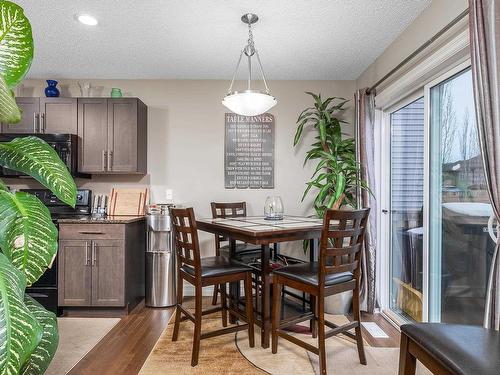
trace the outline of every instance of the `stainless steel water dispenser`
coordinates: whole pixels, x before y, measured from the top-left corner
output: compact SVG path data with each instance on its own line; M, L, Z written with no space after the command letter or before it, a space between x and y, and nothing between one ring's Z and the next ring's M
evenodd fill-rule
M146 258L146 305L152 307L164 307L176 305L176 258L174 249L172 227L168 210L151 210L147 217L148 225L148 240Z

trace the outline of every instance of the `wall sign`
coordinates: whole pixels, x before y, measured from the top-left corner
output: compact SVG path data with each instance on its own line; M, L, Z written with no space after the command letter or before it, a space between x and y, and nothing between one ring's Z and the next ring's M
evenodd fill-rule
M225 113L225 188L252 188L256 189L261 188L274 188L274 133L275 123L274 116L267 113L256 116L242 116L231 113Z

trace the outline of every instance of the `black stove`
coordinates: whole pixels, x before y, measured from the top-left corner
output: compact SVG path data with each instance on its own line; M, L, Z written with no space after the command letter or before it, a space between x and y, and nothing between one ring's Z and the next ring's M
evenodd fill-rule
M41 200L48 209L51 214L52 219L57 227L57 219L68 218L84 218L91 215L91 210L92 194L91 190L81 189L77 190L77 198L75 208L70 207L58 199L50 190L44 189L20 189L24 192L27 192L34 195ZM48 310L60 315L61 311L58 305L57 271L58 265L57 255L51 268L46 271L38 281L31 286L27 288L26 292L44 306Z

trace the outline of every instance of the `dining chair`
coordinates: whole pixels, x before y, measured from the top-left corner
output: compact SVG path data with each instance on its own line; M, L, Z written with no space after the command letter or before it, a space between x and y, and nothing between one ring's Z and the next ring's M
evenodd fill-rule
M327 210L324 217L320 246L319 261L293 265L281 268L273 272L272 348L272 353L277 353L279 336L307 350L319 355L320 373L326 374L326 358L325 339L341 333L356 340L360 363L366 365L360 322L360 259L369 212L369 208L351 211ZM325 320L325 297L344 292L353 290L352 306L353 322L340 326ZM311 311L285 320L280 320L281 306L280 292L283 285L310 294L311 300ZM311 321L313 338L318 338L318 348L286 332L285 328L307 320ZM325 332L325 326L332 329ZM349 332L354 327L355 333Z
M220 203L222 202L211 202L212 219L224 218L239 218L247 216L246 206L246 202ZM236 254L239 256L251 256L260 257L261 246L259 246L243 243L236 243ZM215 252L216 256L223 255L229 257L229 244L222 245L221 242L226 242L229 240L226 236L215 235ZM212 305L216 305L220 289L217 284L214 288L212 300Z
M191 366L195 367L198 363L200 340L238 331L248 330L249 342L250 347L254 347L254 325L252 295L252 281L251 268L245 265L237 263L226 257L220 256L201 258L195 216L192 208L177 208L170 211L174 231L174 235L177 254L177 269L178 273L177 296L175 319L172 341L177 341L181 321L190 320L195 324L191 363ZM246 316L236 310L227 306L226 283L244 281L245 290ZM202 287L221 285L221 306L202 311ZM222 310L222 324L224 328L206 333L201 333L202 316L213 313ZM194 315L183 306L183 283L184 279L195 287L195 311ZM227 313L247 323L227 327Z

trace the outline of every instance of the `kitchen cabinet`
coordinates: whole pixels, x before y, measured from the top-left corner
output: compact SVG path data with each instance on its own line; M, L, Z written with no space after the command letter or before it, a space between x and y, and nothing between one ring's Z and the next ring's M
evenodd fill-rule
M99 223L59 223L59 268L58 281L59 305L62 306L66 315L72 315L85 309L87 315L98 314L103 309L108 315L112 312L122 315L127 313L143 299L145 294L144 257L145 259L146 233L145 220L141 219L130 223L117 224Z
M90 263L91 263L90 245L89 241L79 240L61 240L59 243L58 271L59 275L59 280L64 280L64 283L59 283L58 293L59 305L68 306L90 306L92 301L92 280Z
M20 124L2 124L2 133L37 133L60 134L77 134L77 98L45 98L19 97L15 99L22 112L22 118Z
M19 97L15 99L17 103L22 112L21 122L14 124L9 124L3 123L1 127L2 129L2 133L34 133L38 132L39 117L40 107L39 98L27 97Z
M80 98L78 102L78 134L82 140L80 172L100 174L147 174L147 106L137 98L124 98L88 99Z

